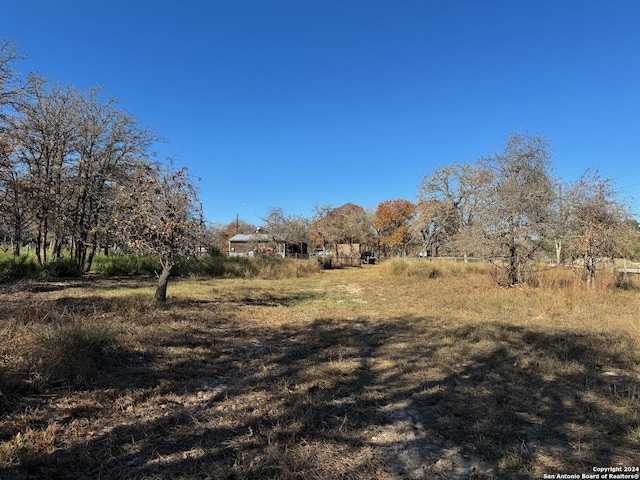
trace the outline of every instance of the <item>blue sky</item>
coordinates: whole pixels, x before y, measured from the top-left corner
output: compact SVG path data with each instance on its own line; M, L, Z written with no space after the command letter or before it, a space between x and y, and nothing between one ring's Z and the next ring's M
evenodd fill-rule
M281 207L287 214L312 215L314 205L341 205L349 201L373 209L380 201L403 198L414 201L421 177L448 163L471 161L499 150L512 131L541 135L549 141L557 176L572 182L587 168L598 168L603 176L614 177L638 215L640 208L640 1L621 1L479 1L278 1L258 1L38 0L23 2L12 0L1 7L0 38L14 40L28 59L16 65L19 72L38 71L56 82L73 84L80 89L103 85L105 95L118 97L121 107L168 140L157 147L161 155L173 157L177 165L187 165L197 178L207 220L225 224L239 217L258 225L271 207Z

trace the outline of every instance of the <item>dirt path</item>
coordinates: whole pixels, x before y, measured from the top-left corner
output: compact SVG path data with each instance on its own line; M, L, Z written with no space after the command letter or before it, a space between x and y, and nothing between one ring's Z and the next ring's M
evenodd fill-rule
M430 437L422 423L420 413L406 401L389 404L383 407L382 411L389 422L372 440L372 444L388 459L388 466L391 472L399 479L431 479L436 478L456 480L470 479L493 478L494 469L479 459L462 454L460 448L453 445L446 445L443 439Z
M495 469L479 458L463 453L460 447L430 433L423 424L423 419L427 417L414 406L411 400L407 399L395 399L381 408L380 412L387 421L371 439L371 446L379 452L382 458L386 458L386 464L390 474L399 479L448 479L452 480L473 479L486 479L495 477ZM366 289L356 283L337 285L337 288L347 293L354 303L369 303L363 297ZM376 327L362 325L358 323L353 326L365 335L384 336L384 332L379 331ZM365 360L368 366L385 359L376 358L380 353L371 348L371 356Z

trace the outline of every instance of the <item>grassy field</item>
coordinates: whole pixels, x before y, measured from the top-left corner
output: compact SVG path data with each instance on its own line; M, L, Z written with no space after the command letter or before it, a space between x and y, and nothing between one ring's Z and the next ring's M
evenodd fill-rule
M587 291L571 272L551 271L537 278L533 286L501 289L483 266L431 262L390 261L379 265L319 272L300 278L263 279L181 280L169 286L169 301L164 305L153 303L153 280L76 280L59 283L16 283L0 287L0 359L0 478L96 479L101 478L298 479L543 478L544 474L591 473L593 467L640 466L640 290L637 285L602 276L599 289Z

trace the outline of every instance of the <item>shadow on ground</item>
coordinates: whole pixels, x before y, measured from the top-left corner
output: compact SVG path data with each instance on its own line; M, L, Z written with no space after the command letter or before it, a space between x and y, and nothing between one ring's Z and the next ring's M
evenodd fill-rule
M636 344L625 336L550 332L490 323L444 326L430 318L396 318L382 321L322 319L283 327L261 328L211 314L182 330L166 331L154 337L154 345L143 351L119 349L108 362L109 367L92 388L14 399L3 420L0 440L12 446L19 431L29 447L2 458L0 478L87 479L91 478L366 479L433 478L529 478L557 472L590 473L592 466L638 465L638 418L640 383L633 370L639 361ZM262 298L241 299L247 305L290 305L305 298ZM18 416L29 409L36 412L28 426L20 422Z

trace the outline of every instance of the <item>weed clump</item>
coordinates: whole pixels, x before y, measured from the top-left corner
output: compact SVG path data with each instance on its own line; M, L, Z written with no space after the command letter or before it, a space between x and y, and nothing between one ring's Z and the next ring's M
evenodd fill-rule
M411 260L399 258L396 258L382 264L383 274L394 276L420 277L423 278L436 278L442 276L444 271L440 262L425 261L419 260Z
M73 278L82 276L83 272L83 268L70 258L66 257L63 257L52 260L44 265L44 271L49 278Z
M6 256L0 260L0 283L6 283L21 279L37 279L42 277L42 269L37 263L34 257L24 255L19 256Z
M62 319L34 337L33 347L30 353L30 360L33 378L39 383L46 385L51 382L68 382L72 385L79 386L87 385L94 381L100 372L105 370L109 354L115 351L117 332L108 325L97 320L83 321L79 319L74 319L64 324Z
M254 260L257 271L257 277L263 279L273 279L296 278L305 277L317 272L320 270L320 266L317 262L302 260L284 259L280 257L261 257Z
M32 462L31 458L33 454L33 444L19 431L12 440L0 443L0 462L7 464L16 464L23 465L28 468L30 467Z

